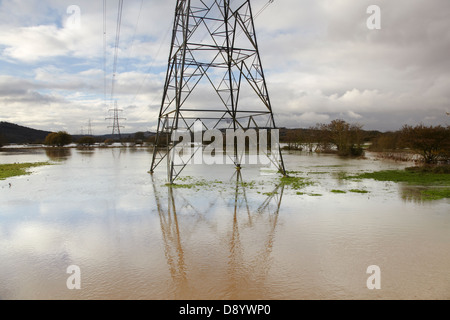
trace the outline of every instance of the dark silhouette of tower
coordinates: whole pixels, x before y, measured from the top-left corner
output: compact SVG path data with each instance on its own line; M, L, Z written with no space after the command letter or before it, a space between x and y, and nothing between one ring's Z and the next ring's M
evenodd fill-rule
M108 128L112 128L112 135L114 136L118 136L120 141L122 140L121 133L121 128L125 128L119 124L121 120L126 120L125 118L121 118L119 115L123 110L118 108L117 101L115 101L114 108L109 110L109 111L113 113L113 117L105 119L114 121L112 126L108 126Z
M93 135L92 124L91 119L89 119L88 124L88 130L87 134L88 136L92 136Z
M196 131L212 129L225 130L240 130L259 129L274 130L276 126L261 61L250 0L177 0L170 53L162 101L158 121L158 128L150 172L153 173L156 167L167 157L168 182L173 183L188 163L174 163L174 152L178 142L171 139L174 132L183 130L194 136ZM272 162L282 174L286 174L279 143L266 154ZM239 170L241 164L237 147L234 145L234 163ZM195 125L201 121L201 128ZM195 152L203 149L199 147Z

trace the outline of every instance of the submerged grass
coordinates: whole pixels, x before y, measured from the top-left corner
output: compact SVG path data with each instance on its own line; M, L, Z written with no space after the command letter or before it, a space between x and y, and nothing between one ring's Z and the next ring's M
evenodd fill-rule
M422 199L425 200L439 200L443 199L450 198L450 188L445 188L443 189L434 189L422 190Z
M446 173L439 173L427 172L408 170L387 170L383 171L379 171L370 173L364 173L354 176L346 177L349 179L373 179L379 181L383 181L402 182L410 184L427 185L446 186L450 186L450 174Z
M414 186L423 186L428 188L414 191L408 191L405 197L408 198L414 198L420 200L438 200L448 198L450 198L450 166L424 166L422 167L415 167L407 168L404 170L387 170L368 173L363 173L358 175L345 177L347 179L372 179L378 181L390 181L398 183L403 183Z
M176 183L172 184L168 183L164 186L169 187L176 189L194 189L198 191L218 187L222 188L222 186L225 182L220 180L216 180L210 181L202 179L198 180L190 176L186 176L184 177L179 177ZM252 181L248 182L240 181L239 183L239 187L253 189L256 187L256 182Z
M32 174L28 171L30 168L42 166L51 165L51 163L47 162L39 162L37 163L25 163L5 164L1 164L0 167L0 180L4 180L8 178L13 177Z
M365 194L369 193L369 191L361 189L353 189L349 190L349 192L356 193Z
M442 189L433 189L423 190L421 191L422 199L425 200L439 200L447 198L450 198L450 188L446 188Z
M319 197L323 196L323 194L315 193L311 193L297 192L296 195L301 195L299 196L306 195L313 197Z
M191 183L184 183L180 184L176 183L172 184L166 184L166 186L171 187L177 189L191 189L203 187L211 187L213 184L213 182L208 182L204 180L198 180L200 181L195 181ZM185 180L184 180L182 181L187 181Z
M341 194L345 194L348 192L341 190L331 190L332 193Z
M402 198L406 200L417 201L421 202L424 201L429 201L445 199L450 199L450 188L446 187L427 187L423 188L423 187L419 188L415 187L407 187L402 190Z
M299 190L307 186L313 185L313 181L312 183L311 181L301 177L290 176L286 176L281 178L281 183L282 183L287 186L289 186L294 190Z
M346 167L346 165L315 165L317 166L312 166L310 167L317 168L339 168Z

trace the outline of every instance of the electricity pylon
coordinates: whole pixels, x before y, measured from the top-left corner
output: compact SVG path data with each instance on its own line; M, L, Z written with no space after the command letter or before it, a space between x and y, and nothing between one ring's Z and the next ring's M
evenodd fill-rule
M87 135L89 136L93 136L92 123L90 118L88 121L88 130Z
M117 100L116 102L115 100L114 108L108 111L113 112L113 116L110 118L105 119L114 121L112 126L108 126L108 128L112 128L112 134L113 136L118 135L120 141L122 140L121 133L121 128L125 128L119 124L121 120L126 120L125 118L121 118L119 115L123 110L118 108Z
M167 157L168 183L173 183L188 163L174 163L175 149L178 142L171 140L174 132L183 130L193 136L198 129L195 125L200 119L202 126L201 130L215 129L222 130L229 129L234 130L263 129L272 130L277 129L261 61L250 0L177 0L170 53L162 101L158 121L158 126L150 173L153 173L156 167ZM275 148L271 148L269 158L282 174L286 174L279 144ZM234 151L234 163L239 169L241 164L236 145Z

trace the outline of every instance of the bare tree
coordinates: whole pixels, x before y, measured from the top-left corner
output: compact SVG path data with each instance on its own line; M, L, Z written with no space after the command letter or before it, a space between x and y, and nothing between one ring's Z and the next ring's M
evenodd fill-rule
M405 125L401 131L401 135L403 143L405 146L410 148L422 156L424 162L428 164L436 163L440 161L449 161L450 157L450 126L445 127L441 126L426 126L421 124L414 127Z

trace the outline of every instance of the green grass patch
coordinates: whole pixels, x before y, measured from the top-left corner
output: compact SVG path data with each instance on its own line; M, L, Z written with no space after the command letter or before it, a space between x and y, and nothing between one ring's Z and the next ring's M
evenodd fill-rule
M264 192L266 193L262 193L263 195L268 196L273 196L278 194L278 192Z
M287 177L282 177L281 179L281 183L290 187L295 190L298 190L303 188L307 186L309 186L313 184L312 182L304 178L300 177L295 177L289 176Z
M312 166L310 167L317 168L341 168L347 166L345 165L318 165L316 166Z
M296 192L296 195L303 196L303 195L307 195L313 197L318 197L323 196L323 194L313 193L312 193Z
M0 180L4 180L8 178L13 177L32 174L28 171L28 170L32 168L41 166L52 165L48 162L40 162L36 163L27 163L5 164L1 164L0 167Z
M349 190L349 192L356 193L365 194L369 193L369 191L360 189L353 189Z
M249 181L251 182L244 181L240 181L239 184L241 186L244 188L248 188L253 189L255 187L256 183L255 181Z
M301 174L304 172L300 171L286 171L286 173L289 177L289 175L297 174Z
M421 191L423 200L439 200L443 199L450 198L450 188L444 188L442 189L433 189L423 190Z
M422 201L429 201L445 199L450 199L450 188L427 188L407 187L402 190L402 197L404 200L424 202Z
M190 189L204 187L211 187L213 184L213 182L209 182L202 180L198 180L200 181L195 181L191 183L184 183L180 184L176 183L172 184L166 184L166 186L171 187L177 189Z
M355 176L351 176L347 178L354 179L373 179L379 181L383 181L402 182L410 184L423 185L450 186L450 174L446 173L435 173L430 171L410 170L384 170L386 171L381 171L369 173L363 173Z
M331 190L332 193L341 194L345 194L348 192L341 190Z
M170 187L171 187L175 189L195 189L199 190L201 189L212 188L223 184L224 182L220 180L209 181L205 180L197 180L192 177L188 176L183 176L185 177L180 177L172 184L168 183L163 186ZM250 183L247 185L239 184L244 187L253 186L254 184L255 183Z

